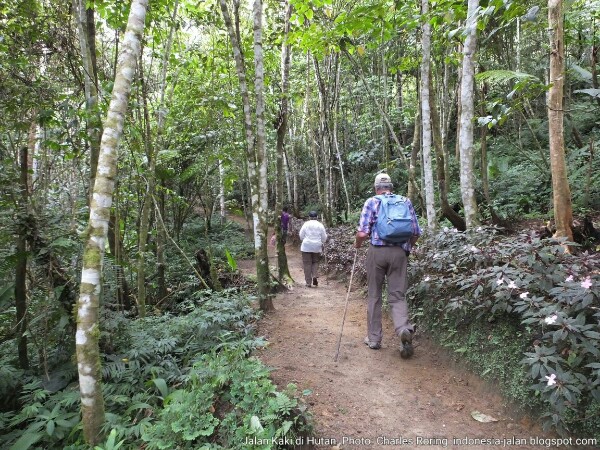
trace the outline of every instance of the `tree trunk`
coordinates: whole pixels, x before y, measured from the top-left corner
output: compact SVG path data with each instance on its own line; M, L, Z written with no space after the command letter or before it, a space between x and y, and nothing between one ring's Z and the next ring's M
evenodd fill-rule
M224 180L225 172L222 159L220 159L218 163L219 167L219 208L220 224L223 225L226 220L225 197L225 189Z
M440 121L435 94L432 88L432 82L430 77L430 82L432 122L433 138L434 146L436 154L436 170L442 214L448 219L457 230L461 231L465 231L466 225L462 217L449 205L447 195L448 190L447 185L447 165L445 161L446 157L444 150L444 141L442 135Z
M149 231L150 231L150 215L152 210L156 181L155 153L151 135L150 124L150 118L148 108L148 99L147 84L144 75L142 58L140 57L139 64L140 80L142 87L142 99L144 131L143 138L145 151L148 164L144 180L146 184L143 199L142 209L140 214L138 235L137 274L137 301L138 313L141 318L146 317L146 300L147 296L146 285L146 249Z
M257 273L260 309L264 311L274 310L269 284L270 278L267 241L268 227L267 219L268 205L268 195L267 172L268 162L266 150L266 139L264 115L265 111L264 88L264 64L262 38L263 5L262 0L254 0L253 13L254 55L256 107L255 111L256 123L256 145L255 149L257 168L256 181L258 196L255 213L256 237L260 257L257 263Z
M411 147L411 155L408 169L409 175L409 179L416 179L417 169L419 161L419 151L421 147L421 112L419 107L416 113L413 136ZM407 196L415 206L420 198L419 192L414 183L408 182L407 191Z
M339 94L336 97L334 108L335 113L333 120L333 143L338 163L342 186L344 192L344 196L346 204L346 217L349 217L351 211L350 200L345 177L344 169L344 165L339 146L338 137L338 117L340 117L339 104ZM337 81L336 82L336 86L340 86L339 78L340 68L338 64L338 69L336 72Z
M100 139L102 132L102 126L98 104L97 73L95 53L95 30L94 13L93 8L87 10L85 0L73 0L73 12L77 26L82 63L87 117L87 133L90 149L90 179L89 196L92 193L95 180L100 149Z
M468 0L468 13L466 25L468 32L464 45L463 54L461 89L461 102L459 143L460 153L460 180L466 227L469 229L479 225L474 185L473 141L474 95L474 56L476 49L476 39L477 17L479 4L479 0Z
M281 237L282 232L281 227L281 223L278 215L282 211L284 195L283 191L285 174L284 170L285 142L285 138L288 128L288 108L290 60L290 45L288 40L292 7L288 0L286 0L284 10L284 31L281 55L281 93L280 110L278 118L275 124L276 133L277 137L276 142L277 171L276 184L276 202L275 209L276 213L274 226L276 234L278 270L278 278L281 283L286 279L292 280L288 265L287 256L285 250L285 245Z
M428 16L429 10L429 0L422 0L421 5L422 10L421 14L424 21L422 27L422 52L421 75L421 108L422 130L422 154L424 171L425 197L428 227L432 231L437 228L437 221L435 209L435 200L433 174L431 155L432 137L430 92L430 69L431 47L431 27Z
M15 292L16 314L17 323L16 327L18 346L18 355L20 368L25 370L29 368L29 362L27 346L27 289L26 285L27 273L27 243L29 232L28 207L29 202L28 181L28 150L27 146L23 146L20 151L20 188L21 192L20 199L20 204L18 210L18 232L16 246Z
M487 146L488 126L485 124L481 126L480 137L480 143L481 159L480 166L482 187L485 200L489 209L491 219L493 224L500 225L501 221L493 207L489 189L488 169ZM483 106L486 96L488 91L488 87L486 83L483 83L481 95L482 104ZM484 106L481 107L484 109Z
M550 157L553 192L553 201L556 230L555 237L573 240L572 224L573 218L570 189L568 181L564 144L564 113L563 104L564 68L564 43L563 20L563 9L562 0L548 0L548 15L550 42L550 89L548 95L548 110Z
M323 168L324 181L323 192L323 215L328 226L332 226L332 134L330 129L330 125L332 113L332 108L338 93L338 86L335 80L329 89L325 82L323 71L319 65L317 58L313 57L315 72L315 76L318 88L319 110L319 133L320 137ZM329 65L335 67L331 70L336 71L338 67L338 60L336 57L332 62L331 57L327 57L325 66ZM321 171L315 157L316 171ZM331 92L331 98L327 93Z
M122 242L120 230L120 221L118 213L119 211L118 199L115 202L115 207L111 209L111 213L108 231L108 240L110 253L113 255L116 273L117 283L117 302L124 310L131 310L131 293L128 282L123 269L122 246Z
M132 80L135 73L137 59L140 52L140 43L144 28L148 0L133 0L123 43L120 52L119 61L111 98L102 136L97 175L90 206L90 213L83 259L77 318L76 348L82 409L82 418L84 437L87 443L93 446L102 440L101 429L104 422L104 402L100 384L102 377L98 343L100 334L98 320L98 313L101 288L102 267L111 209L117 165L117 147L122 134Z
M168 293L166 282L166 251L167 233L164 226L160 226L162 223L157 216L156 220L157 228L156 246L157 268L158 297L161 301L167 297ZM165 195L164 190L161 190L159 194L158 203L154 208L158 209L157 214L161 217L165 217Z
M163 55L160 79L160 102L158 106L157 119L157 135L156 140L158 149L162 149L164 144L163 140L166 112L165 100L167 83L166 82L168 65L174 37L175 30L177 26L176 18L178 10L179 0L175 0L171 17L171 24L165 50ZM167 232L164 226L160 226L161 221L157 220L156 254L157 262L157 273L158 295L161 300L168 296L166 282L166 252ZM159 187L164 184L164 180L158 179L159 193L158 205L156 205L156 199L152 199L158 214L161 218L165 216L165 191Z
M250 185L253 222L258 291L260 307L263 311L274 310L269 288L270 278L267 249L267 222L266 218L267 210L267 161L265 149L264 116L264 80L262 52L262 4L260 0L255 1L253 11L254 27L255 76L256 114L256 144L255 139L251 109L250 96L247 85L244 59L239 40L239 35L236 31L239 27L239 4L234 2L234 10L235 24L233 23L225 0L220 0L220 6L230 39L240 87L244 113L244 125L246 138L247 170Z

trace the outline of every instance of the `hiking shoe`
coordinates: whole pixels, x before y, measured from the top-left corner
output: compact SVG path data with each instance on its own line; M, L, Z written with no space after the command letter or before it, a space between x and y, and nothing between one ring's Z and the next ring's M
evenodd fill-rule
M400 334L401 346L400 350L400 354L401 358L406 359L410 358L414 353L414 349L412 343L412 333L409 329L404 329Z
M377 350L381 348L381 343L379 342L373 342L369 341L368 337L365 337L364 342L370 349Z
M312 280L313 287L314 286L318 286L318 280L315 276Z
M310 284L306 284L305 287L310 288L311 288L311 285Z

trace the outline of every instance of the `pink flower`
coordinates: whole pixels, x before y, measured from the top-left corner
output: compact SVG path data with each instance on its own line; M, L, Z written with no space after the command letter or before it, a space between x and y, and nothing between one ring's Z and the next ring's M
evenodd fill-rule
M547 316L544 320L546 324L551 325L555 323L557 319L558 318L556 314L553 315L548 317Z
M517 286L514 281L510 281L510 283L506 286L511 289L516 289L517 287Z
M526 299L528 296L529 292L527 291L528 292L524 292L520 294L520 298L522 299Z
M545 376L545 377L547 380L547 385L550 386L555 385L556 383L556 374L552 374L549 376Z
M574 278L573 275L569 275L566 279L565 282L572 282Z
M504 283L504 279L502 278L498 279L496 281L497 286L498 285L500 285Z
M592 285L592 283L590 278L589 276L582 282L581 283L581 287L585 289L589 289Z

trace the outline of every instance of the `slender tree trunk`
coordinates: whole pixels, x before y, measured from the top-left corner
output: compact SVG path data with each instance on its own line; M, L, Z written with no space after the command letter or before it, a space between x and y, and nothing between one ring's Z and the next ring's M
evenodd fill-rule
M520 73L521 67L521 26L520 19L521 18L517 17L516 22L516 71Z
M381 59L382 68L381 73L383 80L382 99L383 103L382 107L386 114L389 115L388 88L388 80L385 53L385 47L382 46ZM389 134L387 130L382 116L381 119L382 138L383 160L387 171L389 166L391 158ZM383 38L383 26L381 32ZM403 150L399 149L397 150L401 151Z
M341 180L345 198L346 204L346 217L349 216L351 211L350 200L345 177L344 169L344 165L339 146L338 137L338 117L340 117L339 104L339 95L336 95L334 107L333 128L333 143L338 163ZM336 86L340 86L339 78L340 72L340 66L338 65L336 73Z
M594 89L599 89L598 74L597 66L598 64L598 51L600 47L596 43L596 23L595 19L592 19L592 30L591 32L592 44L590 52L590 60L592 85ZM600 97L596 97L596 101L600 106Z
M459 65L457 74L458 78L457 87L458 91L457 96L457 102L456 115L458 124L456 130L455 156L456 161L460 163L460 138L461 128L460 123L462 112L462 103L461 105L462 97L462 90L463 70L462 66ZM464 50L464 46L459 45L459 51L463 52ZM463 49L461 51L461 46Z
M160 300L162 300L167 297L168 293L166 282L166 251L167 233L164 226L160 226L161 221L159 219L165 216L165 191L160 189L157 208L160 216L156 218L157 229L156 246L157 268L157 274L158 296Z
M403 75L402 71L398 71L396 79L397 93L397 106L399 113L400 118L399 129L399 140L403 146L407 145L408 138L406 135L406 128L404 124L404 107L403 84Z
M140 52L140 42L143 33L148 0L133 0L123 43L119 56L113 91L102 136L97 175L90 206L90 215L84 252L77 317L76 347L82 410L82 421L85 440L90 445L95 445L102 439L101 428L104 422L104 402L100 384L102 376L98 342L100 334L98 319L99 302L101 289L102 267L113 195L117 163L117 147L122 134L132 80L135 73L137 59Z
M281 54L281 90L280 111L275 126L277 137L276 143L277 167L276 187L275 224L274 226L277 238L278 280L283 283L285 279L292 279L289 269L284 243L281 238L282 231L279 213L282 211L284 194L283 190L285 171L284 173L285 139L288 128L288 108L290 60L290 45L288 41L290 26L290 20L292 9L290 2L286 0L284 6L284 23L283 40Z
M244 112L244 123L246 138L248 176L250 183L255 249L259 303L262 310L267 311L274 309L269 287L270 279L267 248L267 222L266 217L268 204L267 177L267 161L265 147L264 109L264 80L262 52L262 4L261 0L255 0L253 12L255 71L256 121L256 144L255 139L251 109L250 96L247 85L244 58L241 48L239 38L239 3L234 2L234 10L235 24L233 23L225 0L220 0L220 5L224 20L232 45L232 49L238 77Z
M90 180L89 195L93 191L100 149L100 140L102 132L102 126L100 114L98 107L97 73L95 51L95 32L94 13L93 9L86 9L86 2L83 0L73 0L73 12L77 26L83 71L84 89L86 102L87 122L87 133L90 149Z
M15 294L16 312L16 316L17 324L16 328L18 344L18 355L20 368L25 370L29 368L29 362L27 344L27 289L26 285L27 273L27 244L29 232L28 215L29 194L28 189L28 150L27 146L23 146L20 151L20 156L19 160L20 168L20 204L18 210L18 232L16 246Z
M419 164L419 151L421 147L421 111L419 107L416 113L413 136L411 147L411 155L408 169L409 175L409 179L416 179L417 171ZM417 205L417 201L420 197L419 190L416 189L416 184L409 182L407 188L407 195L413 204Z
M108 234L109 249L114 258L117 281L117 298L118 304L126 310L131 310L131 293L128 282L123 269L123 262L122 241L120 229L119 202L118 204L118 187L115 188L115 205L111 212Z
M218 161L219 166L219 196L220 218L220 222L222 226L226 220L225 197L225 189L224 180L225 172L222 159Z
M461 98L460 131L459 135L460 143L460 177L461 191L467 229L473 228L479 224L474 185L473 139L474 97L474 56L476 49L476 38L477 16L479 4L479 0L468 0L468 15L465 29L469 30L464 44L461 87Z
M256 107L255 111L256 123L256 159L258 171L257 176L257 183L259 196L255 216L256 229L258 230L257 240L259 244L259 249L260 258L257 265L257 278L259 282L259 301L261 310L266 311L274 310L269 284L270 278L267 241L268 227L267 217L268 207L268 185L267 172L268 162L266 150L264 83L264 63L262 39L263 0L254 0L253 14L255 89Z
M583 205L586 209L589 205L590 201L590 193L592 185L593 166L594 158L594 142L593 138L590 138L589 147L589 154L588 165L586 173L586 180L584 188Z
M288 159L286 148L284 147L283 161L285 182L287 190L286 195L286 201L289 206L293 202L292 193L292 184L290 172L291 171L289 157Z
M319 133L320 137L322 158L321 160L324 164L323 173L324 177L323 196L323 215L328 226L332 225L332 179L331 172L332 138L330 128L331 107L334 100L330 99L328 92L331 92L334 99L337 97L337 91L338 87L336 83L328 89L325 82L323 71L320 66L316 57L313 57L315 72L315 76L318 87L319 111ZM327 59L326 63L337 67L337 59L333 62ZM315 171L320 171L320 167L317 164L317 159L315 159Z
M156 140L159 149L162 149L164 145L164 133L166 114L166 100L168 64L173 43L175 31L178 24L176 21L178 10L179 0L175 0L171 17L171 23L168 37L162 61L160 84L160 101L157 116L157 136ZM156 220L157 226L157 243L156 247L157 267L157 279L159 298L163 299L168 295L166 283L166 261L167 255L166 251L167 233L165 227L159 225L159 220ZM158 212L161 218L166 217L165 202L165 194L164 189L159 188L164 185L164 180L159 178L158 183L159 187ZM174 88L175 81L171 84Z
M465 222L461 216L457 214L449 204L447 194L448 192L446 170L447 165L445 162L444 141L442 137L441 128L436 99L435 92L432 88L432 81L430 77L431 109L433 139L436 156L436 170L442 214L451 222L454 227L460 231L465 231L466 227Z
M422 130L422 152L424 172L425 196L428 227L432 231L437 228L437 221L435 209L435 201L433 173L431 154L432 138L431 114L430 91L430 69L431 47L431 25L429 22L429 0L422 0L421 5L423 22L422 29L422 52L421 75L421 108Z
M138 313L141 318L146 317L146 301L147 297L146 284L146 249L149 231L150 231L150 215L153 208L153 200L156 184L156 177L155 154L150 127L150 117L148 109L148 99L147 84L144 78L143 63L141 56L139 69L142 88L142 100L144 131L143 136L146 158L148 162L148 166L145 172L145 189L143 199L142 209L140 214L138 236L137 273L137 299Z
M489 209L492 223L499 225L500 223L500 219L497 215L493 207L489 188L488 169L487 146L488 126L485 124L481 126L480 135L480 139L481 161L480 166L482 187L485 200ZM483 106L488 90L487 83L483 83L481 94L482 103Z
M564 63L563 0L548 0L548 15L550 42L550 87L548 98L549 142L553 192L553 200L556 229L555 237L573 240L572 224L573 218L570 189L568 181L564 144L564 111L563 107Z

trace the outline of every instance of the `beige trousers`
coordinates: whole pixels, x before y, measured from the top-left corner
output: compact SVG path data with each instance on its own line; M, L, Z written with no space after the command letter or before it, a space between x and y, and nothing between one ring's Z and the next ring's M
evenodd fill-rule
M301 252L302 256L303 266L306 284L310 286L312 283L313 278L318 278L318 273L319 263L321 255L320 253L306 252Z
M405 296L407 288L407 265L408 259L405 250L399 246L377 246L369 245L366 261L366 268L368 284L368 300L367 311L368 341L375 343L380 343L383 337L382 328L382 292L384 282L387 278L388 294L388 300L395 331L399 335L405 328L413 332L414 328L408 319L408 308Z

